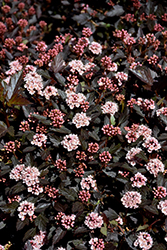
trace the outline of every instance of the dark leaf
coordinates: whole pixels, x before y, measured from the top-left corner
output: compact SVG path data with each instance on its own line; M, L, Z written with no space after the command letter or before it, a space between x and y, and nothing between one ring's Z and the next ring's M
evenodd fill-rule
M111 145L109 149L110 154L112 154L116 152L117 152L117 149L118 151L121 147L121 144L120 143L115 146L115 143Z
M67 128L63 126L60 127L62 128L53 128L52 131L62 134L70 134L71 132L72 131Z
M16 92L7 103L7 104L10 108L12 105L16 105L21 106L32 104L32 103L22 96L17 94Z
M72 209L72 213L74 213L79 212L84 210L84 207L82 203L78 201L74 203L73 202Z
M57 73L61 71L65 68L65 61L63 59L61 51L56 57L54 57L53 61L51 63L51 70L55 73Z
M0 206L0 209L5 213L13 213L15 211L19 204L17 203L19 202L14 201L14 202Z
M17 194L25 190L26 190L25 184L24 186L22 183L23 182L18 182L17 184L13 186L10 190L10 194Z
M43 214L39 214L35 220L35 224L38 228L39 230L44 231L46 230L47 224L49 222L48 218L46 218Z
M98 132L92 131L94 132L89 131L88 134L88 135L96 141L100 141L100 139L97 133Z
M66 199L71 201L75 201L77 197L77 194L75 190L73 189L59 188L59 190L60 194L64 196Z
M53 245L57 243L62 239L63 239L67 232L68 231L64 231L59 227L58 227L55 232L57 233L53 236L52 245L53 243Z
M7 130L7 131L9 134L10 135L14 137L15 131L13 126L10 126Z
M108 232L107 235L106 241L110 241L119 242L118 236L118 232Z
M148 160L147 156L145 155L144 151L139 152L141 153L136 154L136 158L137 157L147 162Z
M125 107L124 112L125 113L123 113L119 116L118 125L118 126L122 124L123 123L128 120L129 116L129 111L128 107Z
M159 213L155 205L144 205L146 206L142 207L151 213L157 215L159 215Z
M105 250L117 250L117 246L116 248L112 243L106 243L105 246Z
M23 149L24 154L25 153L31 152L35 150L37 148L34 146L30 146Z
M119 5L114 5L112 10L107 12L106 15L108 17L121 16L124 12L123 7Z
M160 186L164 186L165 182L164 176L163 173L159 173L157 177L157 187Z
M39 69L38 68L37 73L43 76L44 78L49 79L52 77L50 76L48 71L47 70Z
M118 218L118 215L113 209L109 208L107 209L109 210L105 210L104 213L110 221Z
M28 218L24 218L26 219L22 221L19 219L17 220L16 227L17 232L18 231L22 229L27 225L29 225L29 219Z
M145 117L145 115L142 111L138 105L134 104L133 103L133 108L136 112L136 113L142 117Z
M41 16L42 14L41 7L38 3L36 11L37 16L38 20Z
M58 90L59 97L60 95L62 99L65 100L66 98L66 93L63 91L59 89Z
M40 213L45 211L45 209L46 209L52 204L50 203L42 203L38 204L35 210L35 212Z
M87 228L83 227L79 227L74 231L74 235L81 234L83 234L89 231Z
M36 228L34 227L30 229L25 233L25 234L23 238L23 242L24 242L28 239L34 237L36 234Z
M55 73L55 77L58 82L64 86L65 86L65 82L66 80L61 74L57 73Z
M167 133L163 133L159 135L161 136L158 137L158 140L167 140Z
M136 250L138 249L135 247L134 246L134 241L136 240L136 236L133 234L131 234L127 236L126 235L125 239L127 243L131 248L131 249Z
M0 137L3 137L7 132L7 125L2 121L0 121Z
M67 204L63 205L61 203L57 202L54 204L54 209L59 212L65 212L68 207L68 205Z
M7 85L5 89L7 92L7 100L9 101L13 95L17 92L19 87L20 87L22 78L22 71L19 71L19 72L15 74L11 77L9 85Z
M112 60L115 61L119 59L121 59L126 58L126 57L123 51L119 49L117 49L117 53L116 54L113 58Z
M82 13L78 15L76 15L73 17L72 18L73 20L78 22L79 24L83 25L90 19L92 18L86 13Z
M166 246L164 244L160 243L157 245L153 246L152 250L166 250Z
M106 175L110 177L115 178L117 174L113 171L106 171L105 169L103 170L102 170Z
M8 59L11 60L13 59L13 57L11 53L9 51L5 50L5 53Z
M53 144L53 146L58 148L60 143L61 142L57 140L57 137L52 136L54 135L49 135L49 138L50 140Z

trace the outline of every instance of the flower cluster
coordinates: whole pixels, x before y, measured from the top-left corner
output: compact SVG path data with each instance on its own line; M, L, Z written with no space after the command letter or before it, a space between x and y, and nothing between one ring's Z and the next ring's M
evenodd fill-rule
M34 236L32 240L29 240L30 244L31 242L32 249L37 250L37 249L40 250L42 246L43 246L45 242L46 232L43 232L41 230L39 234ZM28 246L26 242L25 247L25 249L28 249Z
M117 112L118 112L118 104L110 101L107 102L102 106L101 107L103 115L104 114L108 114L113 115Z
M84 178L83 177L80 183L82 189L85 189L90 190L90 188L94 188L92 189L97 190L96 180L93 180L93 176L89 175L88 177Z
M40 95L43 95L42 88L43 90L43 81L41 75L40 75L35 71L30 71L29 74L28 72L24 78L25 83L26 82L24 86L27 90L28 90L29 94L34 95L36 93Z
M163 198L167 196L166 188L162 186L158 186L157 189L154 187L153 188L154 198L158 198L159 199Z
M145 165L147 170L152 174L155 176L153 177L157 177L157 176L159 172L164 172L165 165L164 167L164 165L159 159L155 158L156 159L150 159L148 163Z
M92 212L86 216L85 219L84 223L88 228L92 229L101 228L101 227L103 224L103 220L102 216L101 216L97 213Z
M35 167L31 167L29 166L27 167L23 164L19 165L17 165L11 170L10 175L10 179L13 179L17 181L21 180L26 184L28 188L28 192L30 192L34 194L38 195L43 192L43 188L39 185L39 178L40 174L39 170Z
M60 221L62 226L66 229L70 229L70 228L74 227L74 226L76 215L72 214L73 215L65 215L64 213L60 212L59 212L57 216L55 218L58 223Z
M32 220L34 216L35 206L34 208L34 203L30 202L29 202L25 200L26 201L22 201L19 206L17 210L18 211L19 211L18 217L22 220L20 221L24 221L27 215L28 217L29 215L30 220Z
M112 158L111 154L107 151L103 151L100 155L99 153L99 158L101 162L108 163Z
M89 243L91 246L91 250L103 250L105 246L104 247L104 243L103 239L94 238L90 238L92 239L89 241Z
M83 112L79 113L76 113L72 120L72 123L75 124L76 128L85 127L83 126L88 126L90 122L91 118L86 116L87 115Z
M158 151L161 147L161 146L158 142L158 141L155 137L151 137L151 136L147 138L142 145L144 146L142 147L145 147L149 153L152 153L152 151L155 151L153 150Z
M136 242L135 240L134 245L135 247L139 246L142 250L147 250L151 248L153 244L153 240L149 233L145 232L140 232L138 236Z
M66 135L62 141L61 142L61 143L66 150L67 148L67 151L77 150L75 149L79 148L77 147L81 145L80 141L77 135L75 134L68 134L70 135Z
M31 142L32 145L35 145L39 147L45 146L47 140L47 136L45 134L41 133L40 134L37 133L33 136L33 140Z
M163 200L165 201L160 201L157 207L159 209L160 209L163 214L167 215L167 200Z
M123 205L127 208L133 208L135 209L139 207L139 203L140 204L142 200L140 199L142 198L140 193L136 191L129 191L125 193L121 199Z
M113 136L120 135L122 134L121 129L119 127L115 127L112 125L106 124L108 125L104 125L102 129L103 133L109 136Z
M130 179L132 182L132 186L134 187L138 187L139 188L143 186L146 186L147 178L142 174L138 172L134 175L135 176L130 178Z
M60 128L63 124L65 122L63 117L66 115L63 113L58 109L52 109L54 110L50 110L50 113L48 110L49 115L48 113L48 117L50 117L52 121L50 124L51 125L53 125L55 127Z
M141 148L136 148L132 147L128 152L126 155L126 157L125 157L128 163L129 163L133 166L135 166L140 160L136 155L140 153L142 150Z

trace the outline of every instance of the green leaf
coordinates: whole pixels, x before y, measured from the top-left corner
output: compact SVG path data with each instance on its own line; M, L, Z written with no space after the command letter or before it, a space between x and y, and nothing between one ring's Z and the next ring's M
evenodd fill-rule
M34 227L30 229L25 233L25 234L23 238L23 242L24 242L28 239L34 237L36 234L36 228Z
M46 230L47 224L49 221L43 214L39 214L37 218L35 220L35 225L37 226L39 230L44 231Z
M110 117L110 121L113 126L116 124L115 119L115 117L111 115Z
M105 222L103 227L101 227L100 231L103 235L107 236L107 226Z
M141 225L138 227L136 231L139 231L147 229L149 226L148 224L144 224L146 225Z

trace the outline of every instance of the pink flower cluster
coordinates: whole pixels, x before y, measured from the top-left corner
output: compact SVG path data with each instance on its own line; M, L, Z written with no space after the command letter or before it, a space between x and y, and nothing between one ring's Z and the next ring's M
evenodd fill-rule
M144 175L139 172L137 172L134 176L133 178L132 176L130 180L134 183L132 183L132 187L138 187L139 188L143 186L146 186L146 183L147 179Z
M113 136L120 135L122 134L121 129L119 127L115 127L112 125L106 124L108 125L104 125L102 129L103 133L109 136Z
M115 71L117 71L118 67L116 63L112 62L111 58L107 56L104 56L101 60L102 65L106 70L114 72Z
M58 191L59 193L58 189L54 188L56 187L52 187L48 185L45 187L45 191L44 192L48 194L48 196L52 198L52 199L56 199L58 195Z
M89 120L90 122L91 118L86 116L87 115L83 112L79 113L76 113L72 120L72 123L75 124L76 128L85 127L83 126L88 126L90 124Z
M40 250L43 245L44 245L44 241L46 236L46 232L43 232L41 230L39 234L34 236L33 239L34 240L29 240L30 244L31 242L32 249L36 250ZM25 245L25 249L28 249L28 247L26 243Z
M159 57L158 56L154 54L153 56L152 56L148 59L146 60L150 63L148 64L153 64L153 65L157 64L157 63L159 59Z
M167 116L167 107L163 107L157 110L156 111L157 116L160 116L161 114L165 116Z
M53 125L55 127L60 128L63 124L65 122L63 117L66 115L63 113L58 109L54 109L49 111L48 112L48 117L50 117L52 121L50 124L51 125Z
M126 157L125 157L128 163L129 163L133 166L137 165L135 164L138 163L139 160L138 157L135 156L140 153L142 150L141 148L136 148L132 147L128 152L126 155Z
M97 153L98 149L99 151L99 147L98 143L92 143L92 142L88 144L88 152L93 153L91 154L96 153Z
M45 134L41 133L40 134L36 133L33 137L33 141L30 142L32 143L30 144L35 145L39 147L45 146L47 140L47 136Z
M158 198L159 199L163 198L167 196L166 188L162 186L158 186L157 189L154 187L153 188L154 198Z
M103 250L105 248L103 239L94 238L90 238L92 239L89 241L89 243L91 246L91 250Z
M4 148L7 153L14 152L15 152L17 148L20 148L21 144L21 143L16 140L14 141L9 141L5 143Z
M87 27L88 28L84 27L82 31L82 33L85 37L89 37L93 34L92 33L91 29Z
M30 202L29 202L25 200L26 201L22 201L19 206L17 210L17 211L21 212L18 214L18 216L21 220L21 221L25 220L25 219L27 215L31 218L29 219L32 220L34 216L35 206L34 208L34 203Z
M142 147L145 147L149 153L152 153L152 151L155 151L153 150L158 151L161 147L161 146L158 142L158 140L154 137L150 137L152 136L148 137L142 145L144 146Z
M155 176L153 177L157 177L157 176L159 172L164 172L165 165L164 167L164 165L159 159L155 158L156 159L150 159L148 163L145 165L147 170L152 174Z
M75 134L68 134L70 135L66 135L62 141L61 142L61 143L66 150L67 148L67 151L77 150L75 149L79 148L77 147L81 145L80 141L77 135Z
M89 44L90 43L88 38L84 37L80 37L82 38L79 38L77 43L74 47L73 45L73 50L78 56L82 56L82 55L84 52L84 50Z
M101 228L101 227L103 224L103 220L102 216L101 216L97 213L92 212L88 214L85 218L84 224L90 229L92 229Z
M43 92L42 91L42 95L47 99L45 100L50 100L50 97L53 96L58 96L58 90L53 86L47 86Z
M59 212L57 216L55 218L58 222L61 221L62 227L63 225L65 229L69 229L73 227L74 227L74 226L76 215L72 214L73 215L65 215L64 213L60 212Z
M28 188L28 192L31 192L33 194L40 195L38 194L43 192L43 188L39 185L39 181L38 176L39 178L40 174L39 170L35 167L31 167L29 166L27 167L23 164L19 165L17 165L11 170L10 175L10 179L15 179L17 181L21 180L26 184Z
M95 42L92 42L89 46L89 50L94 54L98 55L102 53L102 47L99 43Z
M80 200L84 203L86 202L87 203L91 196L90 192L88 191L90 190L82 190L81 192L80 190L78 196Z
M134 208L134 209L138 208L140 203L142 202L141 198L142 198L140 193L136 191L129 191L125 193L121 199L122 204L127 208Z
M67 104L70 108L70 109L74 109L74 107L78 107L77 108L81 106L79 105L82 105L86 99L86 97L81 93L76 94L76 93L72 91L68 92L66 91L67 96L66 100Z
M60 172L65 171L67 169L66 166L66 160L62 161L64 160L59 159L57 161L56 159L55 165Z
M167 200L163 200L165 201L160 201L158 205L157 206L158 210L159 208L163 214L167 215Z
M127 138L129 144L130 143L134 142L141 136L145 137L143 138L145 139L151 136L152 132L152 130L146 126L142 124L142 125L135 124L133 123L131 127L132 128L126 127L123 128L128 131L128 132L125 137Z
M133 98L130 99L132 100L127 101L127 106L131 106L129 107L133 108L133 104L135 104L142 108L144 110L145 110L149 111L155 109L155 103L152 99L148 100L148 99L137 98L137 100Z
M73 73L78 72L81 76L83 74L85 69L84 70L84 66L81 60L75 60L77 59L73 60L69 62L69 66L71 67L70 71Z
M104 114L108 114L113 115L117 112L118 112L118 104L110 101L108 101L102 106L101 107L103 115Z
M138 236L136 242L135 240L134 245L135 247L139 246L142 250L147 250L151 248L153 244L153 240L149 233L145 232L140 232Z
M34 71L30 71L29 74L28 72L24 78L24 80L26 83L24 86L28 91L31 95L34 95L36 91L39 95L43 95L42 91L43 87L42 77L38 73Z
M110 155L109 151L103 151L100 155L99 153L99 157L100 161L106 163L106 164L109 163L109 162L112 158L111 153Z
M82 179L80 183L82 189L90 190L90 188L94 188L92 189L97 190L97 187L96 180L93 180L93 176L91 175L87 176L89 177L83 178Z
M8 64L10 65L10 69L4 73L6 73L6 74L11 76L12 75L13 75L17 72L22 70L23 67L22 66L19 62L18 60L14 60L16 61L12 61Z

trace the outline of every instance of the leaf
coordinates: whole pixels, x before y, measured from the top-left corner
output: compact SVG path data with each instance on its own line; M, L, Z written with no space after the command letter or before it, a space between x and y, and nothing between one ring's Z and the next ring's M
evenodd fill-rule
M84 210L84 207L82 203L78 201L74 203L73 202L72 209L72 213L74 213L79 212Z
M110 221L118 218L118 214L113 210L114 209L108 208L108 210L105 210L104 213L107 217L109 220Z
M122 6L118 5L114 5L112 10L107 12L106 15L108 17L121 16L124 12L124 10Z
M70 134L71 132L72 131L67 128L63 126L59 127L61 128L53 128L52 131L62 134Z
M142 207L151 213L157 215L159 215L159 213L155 205L144 205L146 206Z
M113 171L109 171L108 173L105 169L101 170L108 176L114 178L116 177L116 173Z
M59 189L60 194L64 196L67 200L74 201L76 200L77 196L76 190L75 192L74 189L70 189L60 188Z
M58 92L59 96L63 99L61 100L66 100L66 93L63 91L59 89L58 88Z
M136 250L138 249L135 247L134 246L134 241L136 240L136 236L133 234L131 234L126 237L125 238L125 239L127 243L131 248L131 249Z
M83 25L90 19L92 18L88 15L90 14L84 13L80 13L82 14L76 15L73 17L72 18L73 20L78 22L79 24Z
M24 242L28 239L34 237L36 234L36 228L34 227L30 229L25 233L25 234L23 238L23 242Z
M104 235L107 236L107 226L105 222L104 225L104 226L100 228L100 232Z
M9 85L6 85L5 90L7 93L7 101L9 101L14 94L17 93L19 86L20 88L22 77L22 71L19 71L19 72L15 74L12 76L11 76Z
M126 107L125 106L124 113L121 114L118 121L118 126L122 124L126 121L128 120L129 116L129 109Z
M18 193L23 191L26 190L25 184L24 186L22 183L23 182L19 182L11 188L9 193L11 194L9 195L14 194L18 194Z
M157 177L157 186L164 186L165 182L165 179L163 173L159 173Z
M141 231L146 229L150 226L147 224L143 225L140 225L137 229L136 231Z
M7 131L9 134L10 135L14 137L15 131L13 126L9 126L11 127L8 127Z
M32 103L22 96L20 95L17 94L19 93L15 93L7 103L7 104L10 108L12 105L16 105L21 106L28 105L32 104Z
M164 244L160 243L157 245L153 246L152 250L166 250L166 246Z
M51 70L55 73L57 73L61 71L65 68L65 61L63 59L61 51L56 57L54 57L53 61L51 63Z
M13 213L16 209L18 206L18 202L14 201L14 202L0 206L0 209L5 213Z
M159 140L157 141L162 140L167 140L167 133L164 133L160 134L160 135L157 139Z
M29 225L29 219L28 218L24 218L26 219L22 221L19 219L17 220L16 227L17 232L18 231L22 229L27 225Z
M58 82L64 86L65 86L65 82L66 80L61 74L57 73L55 73L55 77Z
M35 224L38 228L39 230L44 231L46 230L47 224L49 221L43 214L39 214L35 220Z
M89 131L88 134L88 135L96 141L100 141L100 139L97 133L94 131L93 132Z
M0 223L0 230L4 228L6 225L2 220Z
M145 115L142 111L138 105L134 104L133 103L133 108L136 112L136 113L142 117L145 117Z
M35 212L40 213L45 211L45 209L46 209L52 204L50 203L42 203L38 204L35 210Z
M36 148L35 146L31 146L27 147L23 149L23 153L26 153L34 151Z
M55 232L57 233L53 236L53 237L52 243L53 245L57 243L62 239L63 239L67 232L67 231L62 230L60 227L58 227Z
M65 212L68 207L68 205L66 204L62 205L61 203L57 202L54 204L54 209L59 212Z
M0 121L0 137L3 137L7 132L7 125L2 121Z
M115 146L115 143L111 145L109 149L109 153L112 154L114 153L121 148L121 144L120 143Z
M115 118L112 114L110 117L110 121L113 126L116 124Z
M83 227L79 227L74 231L74 235L87 233L89 230L87 228Z
M47 70L39 69L38 68L37 73L43 76L44 78L49 79L52 77L50 76L48 71Z
M145 151L140 151L140 153L136 154L135 158L136 157L137 157L147 162L148 162L148 159L144 152Z

